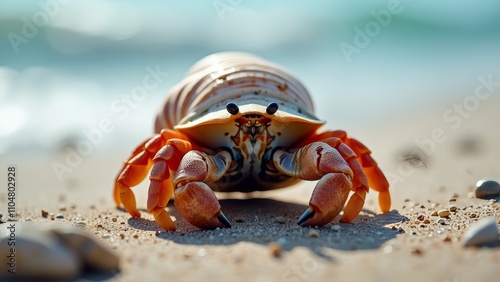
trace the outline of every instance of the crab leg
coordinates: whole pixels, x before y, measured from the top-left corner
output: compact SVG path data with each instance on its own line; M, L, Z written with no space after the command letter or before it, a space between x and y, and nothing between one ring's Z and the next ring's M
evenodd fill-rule
M187 153L182 160L174 177L174 181L175 205L180 213L187 221L196 226L203 229L210 229L218 227L230 227L230 223L221 211L221 207L214 193L207 184L213 183L221 178L227 171L232 160L230 152L225 151L221 151L212 156L199 151L194 150Z
M378 166L376 162L371 156L371 151L363 144L357 140L348 136L346 132L341 130L329 131L315 135L307 139L306 144L312 142L323 141L329 138L334 137L341 139L343 143L344 143L352 149L357 156L358 160L361 164L368 179L369 186L373 189L379 192L378 200L381 211L385 213L389 211L391 206L391 199L389 189L389 184L383 173Z
M176 230L175 226L165 208L173 193L173 184L171 178L171 171L177 171L180 162L180 158L184 156L186 152L190 151L192 147L190 142L184 140L172 138L166 141L166 143L156 154L153 159L153 165L150 176L150 184L148 194L147 208L148 212L153 214L157 223L165 230L174 231Z
M188 141L172 138L181 138L185 139L185 137L179 133L171 130L162 130L161 133L156 135L151 138L144 141L134 151L129 159L125 162L121 171L118 175L115 181L114 196L115 203L119 206L122 204L132 217L140 217L140 212L137 210L135 196L130 188L140 183L146 176L153 162L153 158L158 151L163 147L169 147L171 152L170 159L168 163L171 169L176 169L180 160L185 153L191 149L191 145Z
M314 190L309 203L309 207L299 219L298 223L303 226L322 225L326 224L333 220L341 211L354 184L357 185L361 183L360 187L356 191L363 197L367 189L361 184L366 183L366 178L361 177L353 180L355 173L359 169L351 159L348 147L339 142L337 149L323 142L313 142L292 153L281 150L277 150L273 156L273 161L277 169L281 172L287 175L305 180L319 180Z

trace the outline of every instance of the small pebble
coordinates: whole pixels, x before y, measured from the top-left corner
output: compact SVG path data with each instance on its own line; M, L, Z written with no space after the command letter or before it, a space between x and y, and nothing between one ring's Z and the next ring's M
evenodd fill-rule
M109 233L106 233L102 235L102 238L105 239L109 239L111 237Z
M0 273L0 281L12 281L8 279L18 278L14 281L38 281L43 277L45 281L62 280L67 280L75 277L80 270L79 260L78 255L59 242L58 238L49 232L25 226L16 228L15 248L16 264L16 273L8 278L4 275L10 274L5 269L2 263L2 273ZM7 237L4 237L0 242L0 253L3 257L10 253Z
M418 248L415 248L411 250L411 253L415 255L421 255L423 254L422 250Z
M455 205L450 205L448 209L452 212L456 212L457 210L457 206Z
M319 236L319 232L317 230L313 229L311 229L309 233L309 237L314 238L318 238Z
M139 237L138 234L134 234L133 237L133 238L137 239Z
M282 254L282 245L278 242L273 242L269 244L269 249L271 253L272 256L276 257L280 257Z
M439 217L444 218L444 217L448 217L450 215L450 211L446 209L442 209L444 210L440 210L438 213Z
M498 182L491 180L479 180L476 184L475 196L478 198L483 199L489 199L496 198L500 197L500 185Z
M474 223L472 223L466 231L462 239L464 246L478 246L498 241L499 234L495 218L490 217L488 218L484 218Z
M86 224L84 221L78 221L74 224L79 227L83 227L87 225Z
M278 216L275 218L275 222L282 224L286 223L285 222L285 218L282 216Z
M426 218L425 217L424 215L420 215L416 218L420 221L422 221Z
M431 214L431 216L438 216L438 212L437 211L433 211Z
M393 252L394 248L392 245L387 245L383 248L383 252L386 254L389 254Z
M113 222L117 222L117 218L113 217L112 220Z
M49 212L43 209L41 211L41 215L43 218L47 218L49 214Z
M60 211L66 211L67 208L65 207L67 206L61 205L59 208Z
M204 248L200 248L198 251L198 256L203 257L207 255L207 250Z
M341 226L339 225L333 225L332 224L331 229L335 231L339 231L341 228Z
M57 214L56 217L58 219L62 219L65 217L61 214Z
M92 271L103 272L109 272L116 271L119 267L119 257L106 247L95 240L86 233L78 229L73 228L71 229L53 230L52 233L56 235L65 246L73 251L73 253L77 253L83 264L81 269L88 269Z
M245 222L244 218L240 217L238 217L234 220L239 223Z
M439 218L437 221L438 224L444 225L445 224L445 220L443 218Z
M31 217L27 217L26 216L25 221L32 221L32 218Z

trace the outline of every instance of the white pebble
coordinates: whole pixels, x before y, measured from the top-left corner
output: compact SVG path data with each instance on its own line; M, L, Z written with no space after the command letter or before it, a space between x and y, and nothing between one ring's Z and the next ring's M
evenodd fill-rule
M86 224L84 221L78 221L74 224L79 227L83 227L87 225Z
M200 248L198 251L198 256L203 257L207 255L207 250L203 248Z
M389 254L393 252L394 249L392 245L387 245L383 248L383 252L386 254Z
M341 226L339 225L333 225L332 224L331 229L335 231L339 231L341 228Z
M470 225L464 235L462 239L464 246L469 246L476 245L476 246L494 242L498 240L499 234L495 218L489 217L488 218L484 218Z

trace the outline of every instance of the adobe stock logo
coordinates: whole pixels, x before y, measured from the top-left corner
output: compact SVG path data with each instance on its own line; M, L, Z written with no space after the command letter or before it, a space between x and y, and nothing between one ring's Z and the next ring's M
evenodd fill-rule
M462 125L464 121L472 116L473 112L479 108L481 103L483 103L493 95L500 87L500 81L495 81L493 75L489 74L488 76L480 76L477 78L478 82L474 90L474 93L467 96L459 103L455 103L443 112L442 119L449 126L443 127L436 127L432 129L428 137L423 139L414 139L414 143L418 149L416 149L416 155L420 155L428 157L436 153L440 145L449 140L449 136L448 132L458 130ZM401 162L398 166L397 173L387 172L385 173L391 185L405 181L405 178L411 176L415 171L415 167L411 164L407 162Z
M30 20L28 17L22 17L21 20L23 24L19 34L14 32L10 32L6 35L13 49L16 54L20 52L20 46L23 44L28 44L30 39L34 38L39 33L39 29L44 27L48 25L51 18L53 18L59 14L61 6L66 4L71 0L50 0L46 1L39 1L38 3L41 10L34 12Z
M124 120L129 117L131 113L134 109L138 108L139 104L146 100L149 94L160 86L165 81L169 74L160 70L159 64L155 69L150 66L145 67L145 74L140 83L131 89L129 94L123 94L118 98L113 101L110 105L110 111L111 115L101 118L95 127L90 129L84 128L80 129L84 138L83 138L76 143L74 147L68 145L62 148L66 151L65 157L63 162L56 161L52 161L51 165L55 174L61 183L64 179L65 175L72 173L75 169L83 163L84 158L92 154L94 148L100 146L103 142L106 136L110 134L115 130L115 120Z
M404 9L401 4L399 0L390 0L387 5L387 9L384 9L377 12L373 10L369 13L372 15L373 19L365 24L363 28L356 26L354 28L355 36L354 34L353 44L349 44L344 41L339 44L339 46L347 62L349 63L353 62L351 57L355 54L359 54L367 47L371 44L373 38L377 37L381 33L382 29L387 27L391 23L392 15L398 14Z

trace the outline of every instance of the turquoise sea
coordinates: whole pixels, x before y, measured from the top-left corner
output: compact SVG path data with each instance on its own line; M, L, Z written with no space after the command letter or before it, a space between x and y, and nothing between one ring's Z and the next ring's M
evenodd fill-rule
M340 1L250 1L246 0L186 1L85 1L67 0L13 1L0 2L0 156L54 153L64 146L84 140L94 141L92 152L117 152L124 157L139 141L152 134L154 117L169 88L178 82L191 65L204 56L219 51L235 50L254 53L285 67L302 80L313 96L318 116L328 121L330 128L344 128L359 132L368 127L383 126L384 122L397 122L401 117L425 115L429 110L444 109L472 94L481 75L500 82L500 1ZM152 70L161 73L156 84L139 99L130 99L131 93ZM103 120L107 131L100 130ZM99 129L102 134L91 135Z

